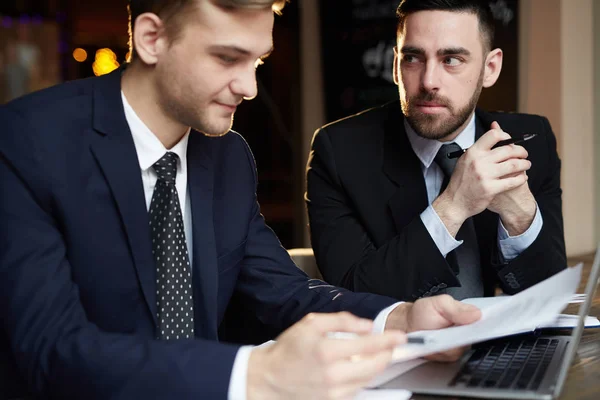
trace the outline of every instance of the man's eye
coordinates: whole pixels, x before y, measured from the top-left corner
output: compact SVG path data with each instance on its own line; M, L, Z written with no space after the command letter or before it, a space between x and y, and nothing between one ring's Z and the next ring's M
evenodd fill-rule
M407 54L403 56L402 61L408 63L414 63L418 62L418 58L416 56Z
M219 55L218 58L225 63L230 64L232 64L236 62L237 60L236 58L225 55Z
M455 57L446 57L448 58L444 59L444 64L445 64L449 66L458 66L458 65L462 64L462 60L459 59Z

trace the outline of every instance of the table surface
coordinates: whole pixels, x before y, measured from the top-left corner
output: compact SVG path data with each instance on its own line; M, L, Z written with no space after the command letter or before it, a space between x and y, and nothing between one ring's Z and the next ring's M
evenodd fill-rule
M558 399L563 400L596 400L600 399L600 329L586 329L583 334L578 349L577 354L571 366L564 386L561 394ZM582 282L577 293L584 293L588 275L590 271L593 260L594 254L584 256L569 258L569 265L572 266L580 262L584 262L583 277ZM595 316L600 318L600 293L597 289L589 315ZM442 397L419 395L413 395L412 400L423 400L444 399L449 400L457 397ZM565 312L573 314L577 313L577 306L569 306Z

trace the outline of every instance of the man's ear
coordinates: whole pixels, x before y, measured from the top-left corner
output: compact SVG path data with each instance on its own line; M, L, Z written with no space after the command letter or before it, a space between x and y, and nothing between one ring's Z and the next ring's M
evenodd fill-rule
M399 57L398 53L397 46L394 46L394 52L393 71L393 80L396 85L400 84L399 83L399 70L398 72L399 64Z
M134 48L139 59L146 64L153 65L157 63L160 54L167 46L167 39L163 21L154 13L147 12L140 15L136 18L133 31L133 42Z
M502 68L503 56L503 51L498 48L489 52L486 58L484 68L484 72L483 87L488 88L494 85L498 79Z

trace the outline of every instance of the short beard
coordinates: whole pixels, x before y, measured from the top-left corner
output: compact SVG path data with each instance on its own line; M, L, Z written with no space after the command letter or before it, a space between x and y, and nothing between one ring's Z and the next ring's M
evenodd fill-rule
M483 70L480 74L476 88L472 95L468 104L459 110L455 110L450 101L446 97L437 96L435 92L430 92L422 91L416 96L410 99L401 102L402 111L413 130L421 137L432 140L441 140L452 135L466 123L476 106L482 90L483 78ZM434 102L446 107L452 114L448 117L432 114L425 114L418 111L415 105L419 102Z

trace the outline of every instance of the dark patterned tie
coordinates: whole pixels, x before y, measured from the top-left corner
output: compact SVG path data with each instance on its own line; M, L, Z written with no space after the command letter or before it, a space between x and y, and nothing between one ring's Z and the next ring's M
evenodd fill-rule
M479 297L483 296L483 285L481 273L479 248L474 224L472 218L468 218L463 224L456 235L456 239L465 241L459 247L449 253L446 258L449 264L454 270L461 285L460 287L450 287L437 293L447 293L459 300L471 297ZM434 159L436 163L444 173L444 178L440 192L445 190L459 158L451 159L447 157L448 153L461 150L461 147L455 143L450 143L441 147Z
M178 156L174 153L168 152L152 166L158 176L150 207L150 224L153 247L153 253L156 264L157 282L157 298L159 329L158 338L166 340L194 338L193 302L191 273L182 215L178 194L175 184Z

